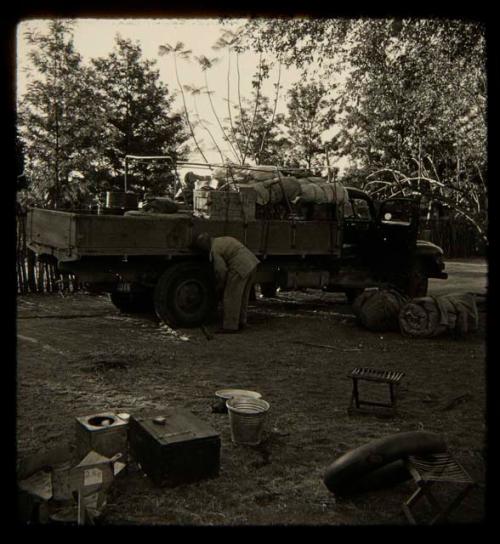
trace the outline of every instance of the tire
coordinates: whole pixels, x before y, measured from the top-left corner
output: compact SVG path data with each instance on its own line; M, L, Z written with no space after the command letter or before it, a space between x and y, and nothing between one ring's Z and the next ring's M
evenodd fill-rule
M398 290L411 298L423 297L427 295L428 287L428 278L425 266L421 260L416 260L407 273L403 273L389 281Z
M407 293L411 298L424 297L427 295L428 287L428 278L425 267L421 261L417 261L414 266L410 273L407 289Z
M118 310L123 313L153 313L154 309L152 293L150 292L140 292L126 293L115 291L110 294L110 300Z
M260 284L260 290L263 297L268 298L272 298L276 297L277 291L277 287L276 283L272 282L267 282L269 283L264 283Z
M372 479L371 484L378 486L382 483L380 476L384 474L383 467L402 459L409 455L424 455L428 453L435 453L447 451L446 442L440 434L424 431L409 431L394 434L380 438L349 451L338 458L327 468L323 480L327 488L333 493L340 496L347 496L359 486L363 484L363 479L369 475ZM387 471L391 472L398 467L393 465ZM386 472L386 476L390 475Z
M161 276L155 288L154 295L154 306L156 314L160 320L173 327L195 327L200 326L206 322L216 307L215 283L211 266L207 263L181 263L168 268Z

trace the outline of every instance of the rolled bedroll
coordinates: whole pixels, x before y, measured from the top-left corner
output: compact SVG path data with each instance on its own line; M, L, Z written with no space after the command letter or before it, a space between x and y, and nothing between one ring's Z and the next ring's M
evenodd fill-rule
M399 323L402 334L406 336L425 338L433 337L448 333L458 336L463 336L471 331L478 330L478 312L474 296L470 294L453 295L449 294L436 297L431 296L414 299L403 306L399 315Z
M377 289L367 289L359 296L355 300L352 306L352 310L356 316L357 320L361 325L370 330L383 332L388 331L395 331L399 330L399 322L398 318L402 307L410 300L406 296L393 289Z
M347 452L333 462L326 471L323 480L329 490L337 495L345 495L370 486L383 487L384 477L389 484L394 479L404 478L400 463L396 463L391 467L381 470L389 465L410 455L422 455L433 453L443 452L448 449L442 435L425 431L411 431L398 433L381 438Z

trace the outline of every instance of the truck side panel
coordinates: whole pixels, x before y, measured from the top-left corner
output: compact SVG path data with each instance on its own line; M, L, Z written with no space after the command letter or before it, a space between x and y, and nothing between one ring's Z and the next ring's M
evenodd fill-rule
M152 214L143 218L143 216L83 215L78 216L77 225L77 241L79 253L83 255L144 254L163 254L167 249L176 250L186 250L191 242L191 221L188 216L180 214L173 214L168 216Z
M63 250L69 257L76 245L76 214L53 210L37 209L31 211L28 216L27 225L27 236L28 244L35 252L42 252L50 254L57 254L59 250Z
M30 239L36 246L36 252L57 254L64 261L86 256L145 255L171 256L188 254L193 251L191 247L193 241L200 232L207 232L213 236L233 236L259 256L272 255L325 255L340 256L339 232L337 223L333 221L297 221L259 220L246 223L239 221L222 221L199 218L184 214L150 214L127 216L81 214L34 209L29 213L32 226Z
M337 223L329 221L288 221L268 220L256 221L245 224L241 222L231 222L195 219L193 229L194 236L204 231L213 236L231 236L238 239L247 247L258 255L322 255L326 253L336 256L340 256L340 248Z

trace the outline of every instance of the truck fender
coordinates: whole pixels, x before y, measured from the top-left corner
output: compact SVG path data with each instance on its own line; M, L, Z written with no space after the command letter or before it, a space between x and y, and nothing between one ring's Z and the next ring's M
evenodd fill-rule
M433 257L442 256L444 252L442 248L431 242L426 240L417 240L416 245L416 256L421 257L425 257L429 256Z
M442 248L429 241L423 240L417 240L415 255L416 260L420 261L428 277L434 277L446 279L447 275L444 271L443 252Z

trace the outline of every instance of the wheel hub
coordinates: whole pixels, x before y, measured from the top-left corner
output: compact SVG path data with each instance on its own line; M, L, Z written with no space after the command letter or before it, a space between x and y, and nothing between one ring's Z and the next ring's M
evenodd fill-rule
M187 280L180 284L177 290L177 306L183 311L189 313L197 310L202 303L204 298L204 291L202 286L199 282L191 280Z

